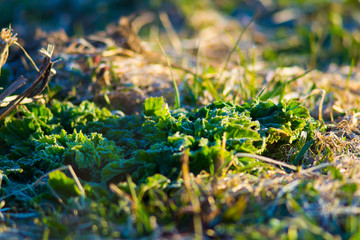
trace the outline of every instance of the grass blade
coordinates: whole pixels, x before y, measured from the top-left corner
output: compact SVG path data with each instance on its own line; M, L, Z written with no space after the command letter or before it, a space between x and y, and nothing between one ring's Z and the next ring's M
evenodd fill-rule
M180 96L176 81L175 80L173 75L172 68L170 62L162 45L158 39L158 43L161 50L166 59L167 64L169 68L172 81L175 92L175 103L174 107L176 108L180 108Z

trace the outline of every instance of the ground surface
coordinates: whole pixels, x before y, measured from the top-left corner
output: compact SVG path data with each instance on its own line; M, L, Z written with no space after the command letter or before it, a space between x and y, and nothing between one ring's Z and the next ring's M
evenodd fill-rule
M360 38L358 13L360 9L356 1L226 1L109 1L96 1L26 2L6 3L0 10L0 23L3 28L1 45L0 108L1 227L0 237L8 239L39 238L130 238L281 239L356 239L360 237L360 169L359 76ZM39 75L18 45L24 47L40 69ZM28 80L19 90L11 84L22 75ZM54 47L54 52L49 49L40 54L38 49L47 47L50 42ZM27 97L20 103L14 100L17 95ZM48 81L52 61L54 71ZM4 96L9 89L18 90ZM7 29L11 21L13 32Z

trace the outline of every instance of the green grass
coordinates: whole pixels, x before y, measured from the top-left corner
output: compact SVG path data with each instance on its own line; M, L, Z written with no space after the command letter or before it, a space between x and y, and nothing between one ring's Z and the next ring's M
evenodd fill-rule
M50 80L50 93L44 93L43 100L21 105L0 123L0 216L2 220L0 238L63 238L70 239L87 238L148 238L153 239L177 237L227 239L356 239L360 236L359 187L359 139L358 108L360 100L356 81L358 53L357 30L350 27L358 10L357 4L351 1L341 3L326 1L272 1L274 13L291 7L301 10L301 18L292 21L293 26L279 24L268 28L261 25L262 12L245 26L237 25L234 31L211 25L220 38L225 35L233 45L227 46L215 61L205 55L216 47L201 49L199 44L195 47L182 50L182 56L175 55L166 43L154 60L118 47L106 46L104 50L113 49L123 51L113 56L71 54L57 69L59 75ZM185 20L178 33L182 42L184 34L191 40L204 30L190 20L195 12L191 1L172 1L180 10ZM240 1L204 1L197 2L199 9L234 14L248 3ZM347 72L336 75L316 70L333 62L348 64ZM2 68L1 83L4 88L11 82L15 61L11 60ZM267 40L249 49L241 45L249 41L254 44L254 31L263 32ZM167 83L159 96L150 91L157 86L146 83L154 73L157 84ZM142 102L140 111L134 109L133 114L112 111L124 108L136 101ZM309 70L288 66L303 63L297 59L302 55ZM161 33L158 40L149 38L149 42L168 42ZM103 82L102 70L107 71L110 84ZM143 3L151 7L161 6L162 1ZM80 66L83 61L87 67L69 70L67 66ZM120 102L114 93L131 97ZM131 83L133 74L138 83ZM180 58L184 66L179 67ZM130 71L133 65L137 71Z

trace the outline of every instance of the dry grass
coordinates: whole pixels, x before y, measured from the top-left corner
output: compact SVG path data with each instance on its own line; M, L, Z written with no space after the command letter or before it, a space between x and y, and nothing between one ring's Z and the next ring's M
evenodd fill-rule
M246 169L229 170L226 175L215 178L204 172L196 176L189 172L187 155L183 158L181 186L167 192L156 192L154 201L166 216L161 223L154 222L154 217L145 221L153 231L153 237L184 237L181 232L199 237L229 238L234 236L276 238L295 238L318 237L324 239L348 238L356 234L360 225L360 187L360 146L359 85L358 81L348 79L348 73L328 73L314 70L302 76L307 71L299 67L279 68L270 68L258 58L261 49L244 51L242 44L247 48L259 40L259 34L245 34L244 42L235 48L238 53L231 55L230 64L223 68L228 54L241 31L239 24L211 11L217 21L209 21L204 12L198 12L189 20L199 33L191 39L184 40L168 33L172 37L179 40L182 45L173 40L179 51L167 51L172 60L170 64L175 70L174 78L180 86L180 95L185 97L192 87L192 93L198 97L193 105L185 101L185 107L202 106L219 97L241 103L267 92L273 92L272 99L301 98L310 94L315 89L321 89L327 93L322 104L321 96L316 95L305 98L304 102L315 118L323 119L326 129L315 133L316 144L305 152L306 169L293 167L292 171L282 169L276 161L265 163L260 161ZM60 34L61 38L46 36L47 40L54 40L58 46L56 56L62 58L52 83L62 88L51 97L62 99L70 99L77 104L87 99L127 113L139 112L143 100L150 96L165 96L171 104L174 99L172 79L165 57L138 38L129 21L124 19L103 32L77 39ZM141 186L128 193L114 184L109 187L117 196L116 201L132 214L126 223L133 235L143 225L135 220L140 219L142 207L154 211L153 202L138 202L135 190L140 191ZM75 210L63 219L55 214L42 217L48 221L52 216L54 222L63 223L79 220L78 231L69 236L79 237L81 232L95 232L94 227L123 232L125 226L109 223L102 215L91 222L85 213L79 215ZM2 110L4 116L25 98L40 93L48 82L52 67L52 50L49 48L33 84ZM9 46L17 41L17 35L9 28L1 31L1 68L7 60ZM58 227L48 230L48 225L37 218L38 224L43 229L44 236ZM16 229L3 227L6 234L22 236ZM169 215L175 223L167 230L160 227L168 222ZM21 78L12 88L16 89L24 83ZM20 227L28 237L35 233L26 234L27 227ZM283 93L275 92L279 86L284 88ZM354 68L352 75L357 76L360 71ZM178 61L179 53L183 54L182 61ZM293 156L290 147L286 155ZM127 186L131 185L131 179L127 179ZM10 216L11 220L16 222L16 218ZM88 236L98 236L98 232Z

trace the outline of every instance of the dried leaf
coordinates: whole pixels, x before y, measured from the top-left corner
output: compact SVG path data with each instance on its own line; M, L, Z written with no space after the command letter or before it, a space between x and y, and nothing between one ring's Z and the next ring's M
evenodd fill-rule
M3 28L0 33L0 74L2 66L6 63L8 57L10 45L17 41L17 34L13 34L11 27L10 25L9 28Z

